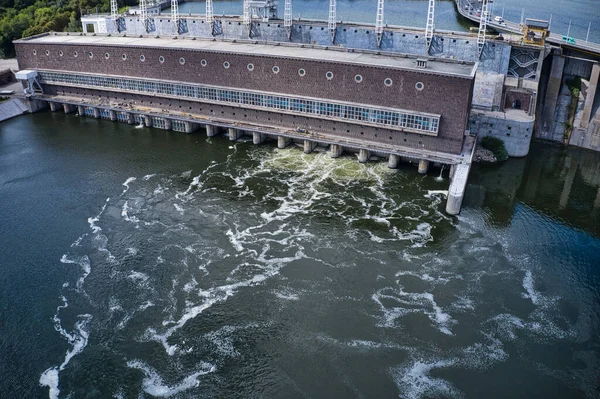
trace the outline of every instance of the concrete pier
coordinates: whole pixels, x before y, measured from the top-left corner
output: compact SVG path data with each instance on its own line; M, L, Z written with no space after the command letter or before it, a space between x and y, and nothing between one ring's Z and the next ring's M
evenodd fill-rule
M172 130L172 120L167 118L165 118L165 130Z
M60 104L61 103L53 102L49 102L50 108L52 112L55 112L59 110Z
M364 149L360 149L359 152L358 157L358 161L361 163L367 163L369 160L371 155L369 150Z
M313 152L313 150L317 147L317 143L309 140L304 140L304 144L303 142L304 147L303 150L305 154L309 154Z
M446 208L446 212L451 215L459 215L463 199L470 170L471 164L457 164L455 168L454 176L451 181L448 193Z
M449 179L452 179L454 176L456 169L456 165L454 164L453 163L450 167L449 174Z
M144 123L146 127L152 127L152 117L148 115L145 115L144 118Z
M399 155L391 154L388 159L388 168L392 169L396 169L398 166L400 159Z
M331 158L338 158L342 155L343 149L343 148L341 145L337 144L333 144L330 146L330 150Z
M542 112L542 117L539 124L540 131L538 135L539 137L551 139L551 135L553 124L554 116L559 95L562 85L562 80L566 59L560 54L553 54L552 59L552 64L549 78L546 90L544 105Z
M198 129L198 125L195 123L187 121L185 121L184 124L185 133L189 134L192 133Z
M205 125L207 136L208 137L214 137L217 133L217 127L212 125L206 124L208 125Z
M77 111L79 116L84 116L85 114L85 107L82 105L78 105L77 107Z
M266 139L266 135L262 133L258 132L253 132L253 144L256 145L260 144Z
M240 136L241 136L241 132L238 129L234 128L228 128L228 132L229 140L232 141L237 141Z
M278 140L277 145L279 149L283 149L287 147L291 142L291 139L287 137L282 136L278 136Z
M419 161L418 173L421 174L426 174L428 170L429 165L430 161L426 160L423 159Z
M133 113L129 113L129 112L125 115L127 115L127 123L131 125L131 124L135 124L135 118Z
M587 93L585 100L581 123L581 128L587 128L589 124L595 97L596 91L598 86L598 82L600 75L600 65L597 63L593 65Z
M73 113L78 108L73 105L69 104L64 103L66 104L63 104L63 109L65 114Z
M94 118L99 119L100 119L101 115L100 108L94 108L93 110Z
M116 111L113 110L109 110L109 114L111 122L112 121L117 121L117 115Z

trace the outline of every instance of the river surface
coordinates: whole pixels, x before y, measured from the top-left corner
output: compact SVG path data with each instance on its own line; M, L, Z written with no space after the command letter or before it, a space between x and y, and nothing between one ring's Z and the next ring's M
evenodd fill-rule
M596 0L497 0L490 4L493 15L503 15L506 20L520 23L522 12L525 18L533 18L551 20L551 31L569 36L584 42L590 27L589 41L600 43L600 3ZM424 28L426 24L428 5L428 0L386 0L384 10L384 19L387 24ZM375 24L377 0L337 0L337 20ZM457 30L466 30L475 25L458 14L453 0L442 0L435 3L435 25L436 29ZM327 20L329 13L329 0L292 0L292 14L294 18ZM214 15L243 15L243 0L213 0ZM194 1L180 4L179 11L181 15L192 13L205 14L206 5L205 1ZM284 0L279 0L279 14L282 19ZM162 13L170 13L169 8Z
M3 398L215 398L347 398L598 398L600 387L600 154L535 143L529 156L493 166L474 165L460 217L445 216L443 191L448 187L447 172L432 167L428 175L418 176L415 165L404 164L397 170L389 170L384 162L357 163L355 155L333 160L324 151L306 155L297 147L278 150L273 143L229 142L225 136L208 139L201 133L188 135L44 111L0 124L0 387Z

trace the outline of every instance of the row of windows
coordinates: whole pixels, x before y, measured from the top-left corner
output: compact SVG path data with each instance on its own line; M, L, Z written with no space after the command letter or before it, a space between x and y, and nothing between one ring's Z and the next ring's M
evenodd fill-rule
M357 73L354 78L355 82L359 83L363 82L363 76ZM334 73L330 71L325 74L326 80L332 80L334 77ZM393 80L390 78L386 78L383 83L389 87L393 85ZM272 67L272 72L277 75L280 71L280 67L276 65ZM306 76L306 70L302 68L298 70L298 75L302 77ZM415 87L420 91L424 89L424 85L422 82L418 82ZM231 65L227 60L223 64L223 69L229 69ZM186 64L185 58L182 57L178 59L181 66ZM254 64L250 63L246 67L250 71L254 71ZM205 68L209 63L203 58L200 63ZM164 56L159 56L158 59L159 63L163 64L165 60ZM142 63L146 61L145 55L140 55L139 58ZM94 56L93 52L88 52L88 56L91 60ZM110 54L108 53L104 53L104 58L109 60ZM122 54L121 56L122 60L127 60L127 54ZM73 50L73 57L78 57L78 52ZM59 56L64 56L64 52L60 49ZM50 50L45 50L45 54L48 56L50 54ZM32 54L37 55L37 50L34 49Z
M347 121L358 121L365 123L385 126L393 129L408 130L424 134L437 135L440 116L429 114L425 115L403 110L368 107L351 103L333 102L258 92L237 90L200 85L181 84L123 78L40 71L39 75L42 83L53 84L66 84L80 86L98 87L197 99L206 101L245 105L271 110L277 110L302 114L308 114Z

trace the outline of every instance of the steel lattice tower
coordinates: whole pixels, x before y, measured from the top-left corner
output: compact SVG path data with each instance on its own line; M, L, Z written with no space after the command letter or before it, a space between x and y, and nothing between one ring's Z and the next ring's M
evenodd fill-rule
M384 0L378 0L377 9L375 29L377 35L377 39L378 47L381 45L381 41L383 36L384 20Z
M488 6L488 0L483 0L481 10L480 21L477 40L479 57L481 57L483 50L485 46L486 37L487 23L487 18L489 17Z
M147 32L148 31L147 20L148 18L147 13L146 0L139 0L139 4L140 18L141 21L145 31Z
M330 0L329 15L328 24L328 28L331 34L332 38L332 42L333 42L335 38L336 26L336 0Z
M250 9L249 0L244 0L243 5L243 22L245 25L249 25L251 24L251 20Z
M118 7L117 0L112 0L110 1L111 9L111 18L113 21L117 21L118 19Z
M179 17L178 4L178 0L171 0L171 17L172 21L175 25L179 34Z
M292 0L285 0L284 9L284 25L287 30L288 34L288 41L291 37L292 19Z
M426 31L425 29L426 46L428 53L433 39L434 27L435 0L429 0L428 13L427 18Z

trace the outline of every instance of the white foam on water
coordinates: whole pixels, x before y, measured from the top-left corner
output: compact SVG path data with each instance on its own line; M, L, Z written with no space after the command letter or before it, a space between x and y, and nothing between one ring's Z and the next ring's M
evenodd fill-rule
M427 194L424 195L426 199L427 198L433 198L434 196L441 195L447 197L448 195L448 190L429 190L428 189Z
M136 177L130 177L121 185L125 186L125 188L122 193L121 195L123 195L128 191L130 187L129 184L136 180Z
M131 272L127 277L132 280L134 281L141 282L146 282L149 278L150 277L146 274L142 272L135 271L131 271Z
M192 173L192 170L187 170L189 171L186 171L180 174L180 177L183 178L190 178Z
M138 250L137 248L129 247L128 246L127 251L128 255L130 255L134 256L138 254Z
M59 397L60 391L58 387L59 381L59 372L56 367L52 367L43 372L39 379L39 383L41 386L45 386L49 387L49 399L58 399Z
M453 359L447 360L438 360L428 361L420 359L404 367L391 369L390 373L400 391L400 397L407 399L415 399L435 397L438 398L460 398L465 396L449 382L443 379L430 376L431 371L435 369L451 367L457 362Z
M101 216L105 210L107 205L110 200L110 197L106 199L105 203L101 209L101 211L94 217L89 217L87 220L93 233L95 234L101 231L102 229L94 224L99 221Z
M76 283L77 291L82 293L83 288L82 288L85 280L87 276L91 273L91 268L90 261L87 255L79 256L65 254L61 257L60 262L64 264L75 264L81 267L83 274L79 278Z
M523 279L523 283L522 284L524 289L525 289L527 293L523 296L530 299L534 305L538 305L539 303L539 298L537 293L534 288L534 282L532 272L529 270L527 270Z
M157 175L155 174L149 174L144 176L143 175L143 180L147 181L153 177Z
M182 215L184 214L184 208L179 205L175 203L173 205L176 210Z
M135 216L129 216L128 214L128 210L130 210L129 206L128 205L128 201L125 201L122 208L121 215L126 221L133 223L137 225L139 223L139 219Z
M275 291L275 296L280 299L288 301L298 301L300 298L298 294L293 293L286 291Z
M141 361L136 360L126 362L128 367L141 370L145 376L142 383L143 391L150 395L157 397L170 397L192 388L198 387L200 383L199 377L213 372L217 369L215 366L208 363L204 363L200 365L201 370L193 373L185 378L177 384L169 386L164 383L162 378L155 369L150 367Z

